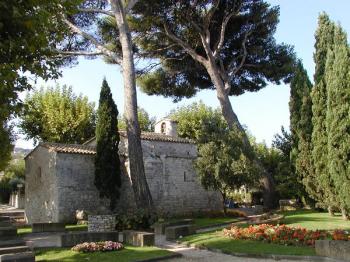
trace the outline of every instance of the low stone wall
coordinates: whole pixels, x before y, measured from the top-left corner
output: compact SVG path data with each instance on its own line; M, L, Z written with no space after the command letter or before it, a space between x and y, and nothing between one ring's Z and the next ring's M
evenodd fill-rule
M50 232L64 232L65 230L65 224L63 223L33 223L32 226L32 231L33 233Z
M86 242L110 241L121 241L122 236L120 237L119 235L120 233L116 231L111 231L113 232L74 232L63 234L60 235L60 246L63 247L72 247L78 244L80 244Z
M344 261L350 261L350 241L330 240L318 240L315 242L315 246L316 254L320 256L324 256L336 259L340 259Z
M115 230L116 222L116 216L114 215L89 215L88 218L88 232L108 232L113 231Z
M281 199L280 201L279 199L280 210L283 211L289 211L296 210L299 206L296 199Z

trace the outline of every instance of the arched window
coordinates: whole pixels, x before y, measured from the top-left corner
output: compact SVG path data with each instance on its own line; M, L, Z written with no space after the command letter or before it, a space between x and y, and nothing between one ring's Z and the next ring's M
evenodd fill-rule
M164 121L161 125L161 133L164 134L165 134L166 130L166 124Z

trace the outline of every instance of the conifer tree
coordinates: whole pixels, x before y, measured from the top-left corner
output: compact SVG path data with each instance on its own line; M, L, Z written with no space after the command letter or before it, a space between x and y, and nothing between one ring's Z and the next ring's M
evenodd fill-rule
M312 105L310 93L312 88L312 84L308 77L307 73L300 60L297 65L295 74L291 83L291 94L289 106L290 106L290 126L292 137L292 145L291 158L293 167L299 179L304 185L307 192L313 199L321 199L322 197L317 190L317 182L313 170L311 152L312 144L311 146L312 124Z
M327 163L329 175L331 182L328 186L334 187L337 194L336 199L340 204L340 208L344 219L348 219L348 215L350 210L350 196L349 192L350 184L350 168L349 164L350 158L350 75L350 53L345 34L340 27L336 27L334 40L335 44L334 51L329 51L327 58L326 74L327 84L327 113L326 122L328 137L328 163Z
M104 78L100 94L99 105L97 113L96 136L96 141L97 145L96 147L95 170L95 184L100 193L100 197L105 197L110 199L110 209L112 210L115 208L116 202L119 196L119 188L121 185L121 175L120 162L118 152L118 147L120 139L118 131L118 112L117 107L113 100L110 88L106 80Z
M329 190L331 182L327 167L328 159L327 148L328 138L326 126L326 116L327 92L327 82L325 78L325 73L327 54L329 50L333 50L334 42L334 35L335 25L324 12L319 18L319 25L315 37L316 39L314 59L316 66L314 78L315 84L311 94L312 100L312 115L313 113L312 122L313 127L312 136L312 156L315 175L317 182L317 190L322 197L322 199L316 199L321 206L328 207L329 212L332 213L332 207L335 203L334 194Z

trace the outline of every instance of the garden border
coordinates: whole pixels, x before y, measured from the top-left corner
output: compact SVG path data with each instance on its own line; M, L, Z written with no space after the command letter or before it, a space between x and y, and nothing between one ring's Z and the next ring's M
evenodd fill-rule
M212 252L224 254L238 257L253 258L271 259L278 260L283 260L281 259L290 260L300 261L321 262L344 262L346 261L327 257L315 256L306 256L286 255L264 254L252 254L244 253L226 252L222 250L214 248L210 248L203 245L199 245L193 244L182 243L183 244L189 247L191 247L204 250L212 251ZM177 244L182 242L178 241L177 240Z

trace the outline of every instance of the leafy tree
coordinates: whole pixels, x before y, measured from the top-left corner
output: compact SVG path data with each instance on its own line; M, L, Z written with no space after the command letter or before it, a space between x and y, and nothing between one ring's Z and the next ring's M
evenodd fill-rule
M99 191L101 197L106 197L110 199L110 209L114 210L117 200L119 197L119 188L121 185L121 172L118 148L120 140L118 129L118 112L117 107L113 100L110 88L106 80L104 79L102 84L97 115L96 134L96 141L95 174L95 184Z
M8 164L11 159L11 153L13 149L13 145L12 144L13 140L9 127L8 127L6 122L1 122L2 126L0 128L0 145L2 149L0 151L0 171L4 170Z
M28 94L24 102L24 109L21 115L21 121L19 126L28 139L33 139L36 141L44 141L62 143L81 143L94 136L95 124L95 116L94 103L89 103L88 98L81 95L77 96L73 93L71 87L64 86L61 88L58 86L55 88L50 87L46 89L42 88L33 92Z
M217 190L221 193L224 202L232 191L239 188L243 185L249 186L259 182L259 177L256 167L252 161L252 152L246 151L242 143L241 133L230 130L226 122L223 118L220 110L214 110L203 103L203 101L179 108L170 113L170 117L178 122L178 132L179 136L192 139L196 141L199 149L199 156L195 165L202 185L207 189ZM225 205L224 210L226 213Z
M4 175L1 177L0 182L0 203L8 203L10 195L10 194L18 189L17 186L19 184L23 184L25 179L25 164L23 159L13 159L9 164L4 171Z
M139 107L138 110L138 119L141 131L149 132L153 132L156 121L155 117L150 117L148 113L145 109ZM125 118L119 118L118 121L118 128L122 130L126 130L126 123Z
M229 129L223 130L218 128L216 133L212 135L211 141L207 143L199 145L199 156L195 163L195 166L202 185L207 189L217 190L222 194L224 212L226 215L226 208L225 203L230 192L243 186L249 186L254 185L254 181L257 181L257 172L253 163L247 155L242 144L242 139L239 135L240 133Z
M299 180L303 183L307 192L312 198L320 201L324 196L319 191L320 187L314 173L311 153L312 151L311 137L312 133L312 105L311 96L312 84L308 77L307 73L303 66L301 61L299 61L293 78L291 82L290 89L291 89L289 106L290 110L290 124L292 144L291 142L292 149L291 152L292 167ZM293 180L297 180L296 176Z
M281 80L288 81L292 74L294 63L294 55L291 46L277 44L273 36L278 22L279 9L268 4L262 0L255 1L247 0L235 1L237 0L175 1L140 1L135 6L132 24L139 37L137 43L145 57L156 58L159 62L149 67L153 70L144 70L139 82L144 91L149 94L159 94L177 99L194 96L201 89L215 89L221 108L222 113L229 127L242 132L243 145L250 151L251 146L242 126L233 110L229 99L229 95L240 95L246 92L258 91L266 86L268 81L279 84ZM273 182L271 176L262 170L264 174L265 196L265 206L273 207Z
M326 124L328 136L328 148L327 146L328 160L327 165L331 184L326 186L330 187L334 185L337 195L337 199L340 203L340 207L344 218L347 219L350 211L350 200L349 191L350 181L349 177L350 145L350 123L349 119L350 113L350 74L350 53L347 41L347 37L340 27L336 27L335 32L335 46L334 51L328 51L326 67L327 93L327 109Z
M46 80L50 78L55 78L59 76L58 67L62 61L59 59L52 59L52 53L51 49L53 40L60 40L62 35L59 29L63 25L57 20L51 19L50 13L55 12L62 1L58 1L30 0L26 1L16 0L2 0L0 6L0 94L0 170L4 168L5 164L9 161L9 157L12 150L12 139L13 135L10 127L8 123L21 108L21 104L18 98L18 94L23 91L32 88L31 84L33 78L40 77Z

